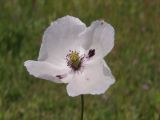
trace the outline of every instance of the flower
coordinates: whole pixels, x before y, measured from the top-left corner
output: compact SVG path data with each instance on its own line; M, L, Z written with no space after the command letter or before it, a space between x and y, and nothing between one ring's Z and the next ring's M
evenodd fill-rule
M51 24L44 33L38 59L37 61L29 60L24 63L25 66L30 74L36 77L41 78L46 80L50 80L57 83L67 83L67 92L69 96L76 96L84 94L101 94L105 92L115 81L110 69L105 62L103 58L110 52L114 45L114 28L109 24L102 20L98 20L91 23L90 27L86 27L86 25L77 18L70 16L66 16L61 18L60 18L52 23Z

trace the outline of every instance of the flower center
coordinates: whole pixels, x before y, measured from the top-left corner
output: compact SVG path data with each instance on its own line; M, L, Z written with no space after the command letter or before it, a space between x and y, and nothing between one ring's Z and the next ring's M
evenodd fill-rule
M69 55L68 53L66 57L67 61L67 65L73 69L74 71L75 69L75 71L80 69L82 62L84 57L81 57L77 51L70 51Z
M84 61L87 60L88 60L94 56L95 54L95 49L90 49L86 55L84 54L85 55L80 55L79 52L75 51L77 50L71 51L70 49L69 54L67 54L66 58L67 62L67 66L68 66L74 71L80 70Z

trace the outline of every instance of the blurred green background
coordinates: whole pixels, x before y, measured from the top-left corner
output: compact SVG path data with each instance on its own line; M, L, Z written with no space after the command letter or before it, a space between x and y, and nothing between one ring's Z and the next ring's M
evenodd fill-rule
M0 0L0 120L79 120L80 116L80 97L76 97L72 98L67 95L65 85L59 84L55 84L51 82L34 78L27 73L23 65L24 61L31 59L37 59L43 33L52 21L60 17L67 15L72 15L79 18L88 25L93 21L97 19L103 19L114 26L116 33L116 38L114 50L106 57L106 59L117 81L104 95L94 96L89 95L85 96L85 120L160 120L160 40L160 0L47 0Z

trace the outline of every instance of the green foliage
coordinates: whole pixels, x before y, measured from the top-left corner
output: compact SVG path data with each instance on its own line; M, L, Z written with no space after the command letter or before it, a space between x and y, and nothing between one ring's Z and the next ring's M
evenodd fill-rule
M85 120L160 120L160 76L160 53L159 55L160 48L160 6L160 1L156 0L152 1L148 0L113 0L47 0L0 0L0 120L78 120L80 117L80 97L71 98L66 95L65 85L55 84L48 81L40 80L28 75L23 65L23 61L30 59L37 59L43 33L46 27L54 20L65 15L72 15L78 17L88 25L93 21L97 19L104 19L114 26L116 33L116 37L115 46L113 50L106 58L107 63L109 64L117 81L104 95L96 96L85 95Z

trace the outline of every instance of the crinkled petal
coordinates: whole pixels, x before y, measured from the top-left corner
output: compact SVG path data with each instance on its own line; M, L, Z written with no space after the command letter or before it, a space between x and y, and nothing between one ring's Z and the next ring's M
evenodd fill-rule
M92 23L90 27L89 27L83 32L82 32L80 36L83 42L82 41L82 45L86 50L91 49L95 49L96 51L96 57L97 55L103 57L106 55L110 52L114 45L114 28L109 24L101 20L102 21L96 21Z
M86 27L84 23L83 23L77 18L70 16L67 16L60 18L55 21L52 23L51 24L44 33L43 38L43 39L40 50L38 60L41 61L47 61L52 63L53 62L57 64L62 63L66 62L64 61L65 57L69 51L73 49L73 47L76 47L76 41L78 41L78 37L79 33L81 33Z
M66 83L70 80L67 79L69 79L68 72L69 74L69 69L64 67L59 67L54 65L47 62L39 61L38 61L29 60L25 62L24 65L27 69L28 72L35 77L43 79L52 81L58 83Z
M73 79L71 80L67 86L67 91L70 97L71 96L77 96L83 94L101 94L105 92L115 81L114 77L113 77L111 72L108 66L101 60L98 61L90 63L84 67L84 70L75 74L74 75Z

